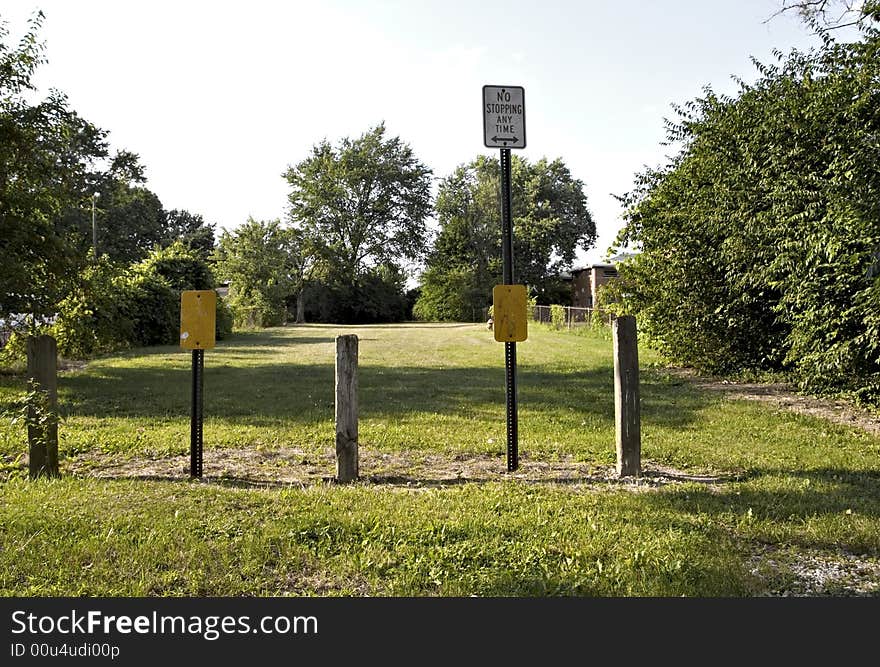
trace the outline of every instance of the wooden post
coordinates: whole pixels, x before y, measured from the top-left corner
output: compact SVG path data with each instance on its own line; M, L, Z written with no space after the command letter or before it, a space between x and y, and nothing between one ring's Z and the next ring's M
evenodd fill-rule
M343 483L357 480L359 475L358 466L358 392L357 377L358 355L358 337L354 335L336 336L336 352L335 411L336 432L337 482Z
M639 476L641 472L640 429L639 369L636 324L634 316L622 316L613 319L612 324L613 341L617 470L619 477Z
M37 384L37 390L43 394L39 403L29 405L28 410L29 472L31 480L41 476L55 477L59 475L58 452L57 399L57 344L53 337L46 335L28 337L26 345L27 357L27 378Z

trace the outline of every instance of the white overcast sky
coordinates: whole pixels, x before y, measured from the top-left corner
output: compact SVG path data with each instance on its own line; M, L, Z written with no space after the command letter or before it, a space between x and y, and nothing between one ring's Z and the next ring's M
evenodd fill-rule
M481 89L485 83L525 87L528 147L520 153L531 160L560 157L583 183L600 236L596 248L580 256L581 262L600 260L621 226L620 207L612 195L631 190L634 172L663 160L663 117L672 115L670 104L694 98L707 83L720 92L736 91L731 74L752 81L757 77L749 56L770 62L772 49L808 48L817 41L794 15L768 20L782 0L534 0L242 1L3 0L0 13L17 39L33 10L42 9L46 16L43 32L49 63L39 69L38 86L63 90L78 113L110 133L111 146L139 153L151 188L167 208L184 208L230 230L252 216L259 219L283 218L288 188L281 175L287 166L303 160L318 140L357 136L384 119L391 136L399 135L440 178L479 154L498 154L482 145Z

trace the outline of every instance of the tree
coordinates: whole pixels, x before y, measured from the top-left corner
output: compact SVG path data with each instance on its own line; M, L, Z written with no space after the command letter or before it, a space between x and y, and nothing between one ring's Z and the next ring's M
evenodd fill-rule
M171 288L178 291L191 290L205 290L214 288L216 284L211 269L206 261L199 252L186 246L182 241L178 240L168 246L153 250L138 266L144 271L157 275L167 281Z
M297 284L299 258L293 235L281 227L279 220L259 221L249 218L247 222L231 232L225 231L221 234L214 258L218 278L230 281L229 298L237 326L276 326L285 320L285 302L302 287Z
M166 237L165 232L166 213L158 196L144 186L120 180L112 180L99 198L97 244L98 254L107 254L112 260L126 264L142 260L155 248L161 246Z
M301 230L293 228L283 229L282 243L284 252L287 258L288 280L295 303L295 323L300 324L305 323L305 291L308 284L315 261L315 251L309 237Z
M440 183L436 207L440 230L422 278L422 293L416 305L415 314L424 319L471 319L491 302L491 287L501 282L500 169L497 159L480 156L470 163L459 167ZM574 178L560 158L551 162L544 158L533 164L514 154L511 167L512 211L514 234L514 272L516 281L527 285L540 301L555 293L560 272L572 265L578 249L588 250L594 244L596 237L595 225L587 208L583 182Z
M638 175L635 190L624 197L626 223L617 244L636 246L642 253L621 266L621 278L615 285L620 306L640 315L640 329L674 359L712 371L730 372L752 369L789 372L803 387L816 391L849 390L865 400L880 401L880 197L880 143L880 102L876 83L880 77L880 30L865 25L862 41L842 45L826 39L820 49L812 54L791 53L777 65L756 64L762 77L752 86L742 82L738 97L720 97L711 92L678 108L679 118L669 124L669 141L680 142L682 149L665 167Z
M781 0L781 8L772 15L771 19L784 13L794 12L800 15L803 20L817 32L824 33L831 30L854 26L866 26L869 22L880 20L880 4L875 0Z
M291 187L289 217L292 226L300 231L313 247L323 275L329 280L347 285L355 285L368 268L386 264L400 266L423 256L427 236L426 219L430 212L430 170L417 160L411 148L397 137L385 138L385 124L381 124L355 139L344 138L336 148L325 140L313 147L311 155L285 172L284 176Z
M206 223L200 214L194 214L184 210L173 209L167 212L165 218L163 246L170 245L179 240L188 248L195 251L204 259L210 257L214 249L215 243L215 225Z
M0 318L17 312L37 317L54 314L56 304L70 291L80 268L87 260L88 237L68 213L72 210L84 209L99 178L96 164L107 155L106 133L81 118L68 107L67 99L59 91L52 91L47 98L35 104L30 104L29 97L35 90L32 79L37 67L44 62L44 45L36 39L44 16L38 12L29 22L26 34L15 48L7 44L8 29L5 22L0 22Z

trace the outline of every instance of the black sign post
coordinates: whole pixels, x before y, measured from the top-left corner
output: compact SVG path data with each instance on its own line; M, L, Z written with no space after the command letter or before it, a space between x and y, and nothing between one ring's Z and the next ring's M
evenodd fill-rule
M500 147L501 184L503 285L514 285L513 256L513 238L511 205L511 150L526 147L524 89L519 86L499 86L485 85L483 89L483 122L485 147ZM506 399L507 453L507 469L511 472L517 470L519 463L518 440L518 417L516 363L516 342L505 342Z
M505 342L506 406L507 446L507 469L511 472L517 470L519 461L518 444L518 416L516 362L516 342ZM502 148L500 152L501 173L503 285L514 285L513 262L513 238L511 204L511 149Z
M190 475L194 478L201 478L203 469L203 447L204 383L204 349L193 349L192 354L192 388L190 460Z

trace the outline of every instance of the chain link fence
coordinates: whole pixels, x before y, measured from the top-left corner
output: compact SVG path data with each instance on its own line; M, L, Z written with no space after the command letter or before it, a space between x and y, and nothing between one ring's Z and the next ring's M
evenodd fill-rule
M599 312L594 312L594 309L588 308L561 306L551 306L535 305L533 309L532 317L534 321L549 324L555 324L560 328L566 328L570 329L580 326L589 326L594 317L601 317L606 323L610 323L610 316ZM554 309L557 314L554 322Z

